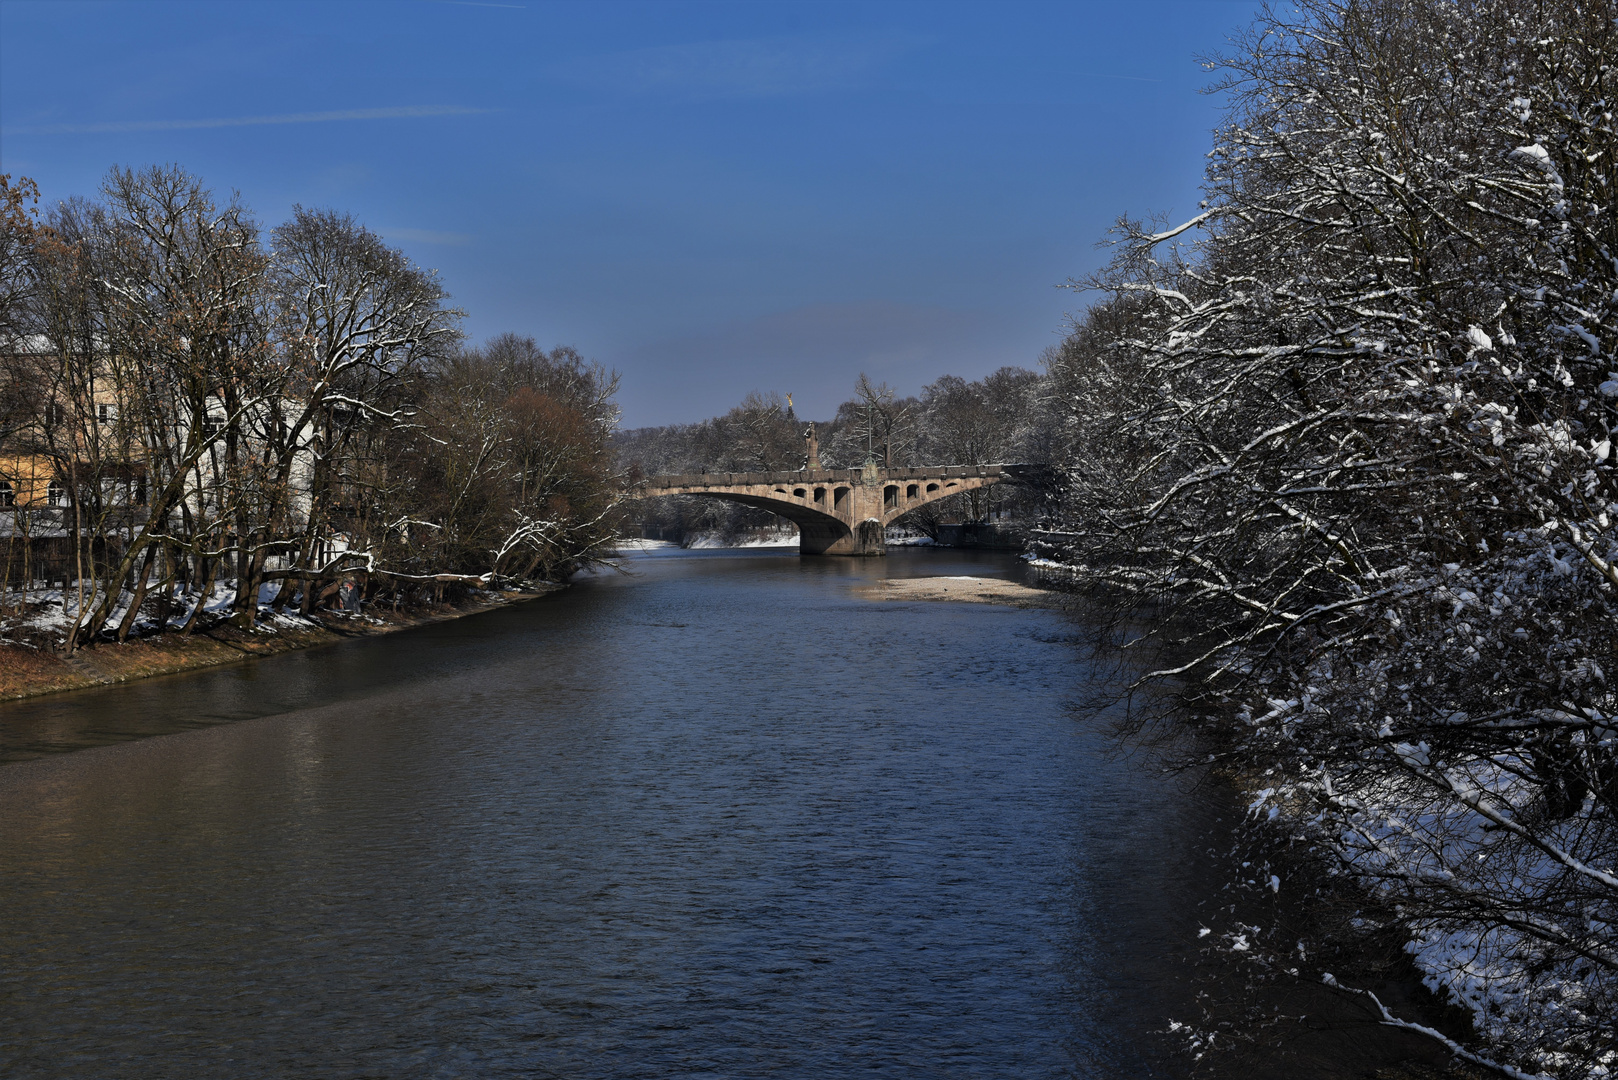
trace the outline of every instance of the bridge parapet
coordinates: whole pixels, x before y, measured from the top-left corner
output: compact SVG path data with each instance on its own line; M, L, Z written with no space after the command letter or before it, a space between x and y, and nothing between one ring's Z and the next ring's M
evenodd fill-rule
M806 484L861 483L866 474L862 468L783 471L733 472L708 472L689 474L673 474L646 478L639 486L655 488L679 487L684 488L763 484ZM876 482L912 480L935 478L1000 478L1006 474L1006 465L960 465L950 466L878 469Z

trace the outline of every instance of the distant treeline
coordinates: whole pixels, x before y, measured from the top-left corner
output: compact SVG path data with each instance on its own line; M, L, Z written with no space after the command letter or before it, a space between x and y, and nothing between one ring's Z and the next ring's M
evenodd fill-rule
M814 422L821 464L828 468L857 468L870 459L885 467L1054 461L1059 444L1059 418L1048 396L1048 381L1041 373L1005 366L977 382L947 375L925 386L919 396L902 397L885 383L874 383L864 374L832 419ZM810 426L778 393L752 392L726 414L699 423L622 430L612 439L620 469L632 477L676 473L796 470L806 466L806 433ZM778 522L767 512L709 499L669 498L647 501L634 512L644 527L667 539L684 539L708 533L731 537ZM1044 500L1043 492L1011 487L979 490L926 505L899 523L931 535L945 521L979 521L1008 516L1032 521Z
M606 444L615 423L616 376L565 348L548 351L512 335L468 348L440 282L342 212L297 208L290 220L266 232L235 199L222 203L194 178L173 167L111 171L97 200L71 199L39 210L33 183L0 178L4 215L0 249L0 520L4 527L4 577L14 606L26 602L30 585L63 581L77 617L68 646L92 643L105 630L121 640L137 626L193 628L221 585L233 592L232 617L248 628L261 605L307 610L330 600L341 582L395 597L440 589L445 583L556 577L595 557L614 535L609 519L618 489Z

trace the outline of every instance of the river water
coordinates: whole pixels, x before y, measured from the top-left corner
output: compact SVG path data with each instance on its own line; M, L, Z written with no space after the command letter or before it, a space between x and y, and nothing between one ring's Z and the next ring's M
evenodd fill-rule
M645 554L554 596L431 627L189 675L0 707L0 900L0 1074L9 1077L1118 1077L1186 1075L1155 1031L1193 1012L1188 976L1221 802L1117 751L1105 718L1070 707L1086 691L1083 655L1060 614L983 605L871 602L854 587L880 576L1020 573L1012 559L958 552L897 552L885 560L801 559L791 552Z

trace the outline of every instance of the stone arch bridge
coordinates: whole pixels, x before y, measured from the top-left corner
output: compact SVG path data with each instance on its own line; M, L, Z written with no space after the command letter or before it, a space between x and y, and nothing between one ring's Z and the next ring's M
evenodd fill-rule
M1018 478L1019 466L1001 465L929 467L886 469L870 463L862 469L807 468L797 471L669 475L649 478L627 493L634 498L679 495L712 497L764 509L793 522L799 529L802 554L885 555L885 527L909 512L938 499Z

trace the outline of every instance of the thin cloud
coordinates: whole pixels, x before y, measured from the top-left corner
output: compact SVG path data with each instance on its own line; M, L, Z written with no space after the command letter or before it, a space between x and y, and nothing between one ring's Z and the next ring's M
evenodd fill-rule
M386 119L423 118L483 114L494 110L454 106L405 106L396 107L222 118L107 122L82 124L52 124L4 128L5 135L106 134L130 133L271 125L281 125Z
M383 228L375 230L386 239L446 246L469 246L474 238L465 233L407 228Z

